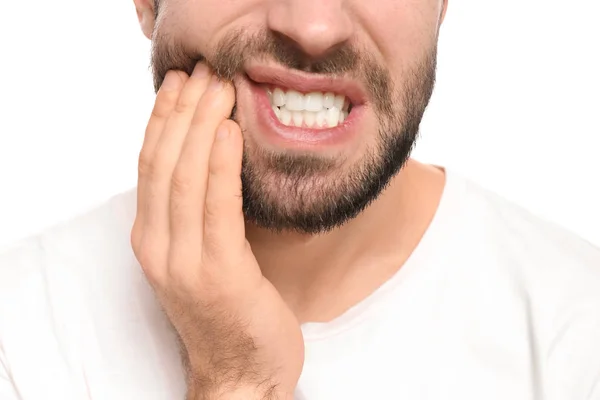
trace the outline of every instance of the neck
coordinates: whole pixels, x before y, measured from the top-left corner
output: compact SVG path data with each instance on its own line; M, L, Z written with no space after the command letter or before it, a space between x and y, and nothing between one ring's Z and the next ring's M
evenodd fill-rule
M334 318L367 296L388 279L402 266L417 245L435 214L444 185L444 171L409 160L387 189L365 211L342 227L322 235L306 235L294 233L285 233L276 234L249 224L246 235L264 275L276 288L301 321L326 321Z

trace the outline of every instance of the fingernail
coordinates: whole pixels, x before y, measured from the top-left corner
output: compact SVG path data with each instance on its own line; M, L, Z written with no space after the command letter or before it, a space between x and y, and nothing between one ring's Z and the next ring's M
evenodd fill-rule
M208 67L205 63L201 62L197 63L193 71L192 76L196 77L197 78L203 78L207 76L209 71Z
M171 70L169 71L168 71L165 77L161 86L161 89L169 91L172 91L178 89L180 85L181 81L181 80L176 72L172 70Z
M223 82L215 75L213 73L212 79L211 77L210 88L213 90L221 90L223 86Z
M229 136L230 132L228 128L229 127L223 126L225 125L220 125L217 131L217 132L216 136L217 140L224 140Z

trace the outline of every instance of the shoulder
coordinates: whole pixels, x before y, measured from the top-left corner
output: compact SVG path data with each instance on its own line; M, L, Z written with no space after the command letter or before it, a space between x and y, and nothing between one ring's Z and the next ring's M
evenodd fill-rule
M519 280L531 295L539 295L547 301L546 307L559 303L575 304L580 299L592 299L600 304L600 248L567 229L547 220L491 191L485 189L473 182L465 179L463 201L461 212L462 222L461 231L468 240L472 253L487 256L487 261L502 268L515 279Z
M452 206L446 209L455 211L449 240L452 244L451 249L455 262L464 261L466 274L492 276L509 281L518 293L523 293L533 302L542 302L540 313L553 311L558 314L569 308L584 306L591 303L600 308L600 248L565 228L543 218L468 179L452 174L449 182L453 185Z
M115 196L99 207L20 242L0 256L0 394L2 378L9 379L25 398L89 398L91 392L103 398L115 398L124 393L163 393L167 390L185 390L179 379L179 359L175 337L131 249L130 234L136 211L136 196L134 190ZM139 365L140 354L147 359L147 363ZM163 366L170 371L165 376Z
M576 234L552 222L546 220L471 181L464 180L463 206L461 210L463 225L460 230L468 242L462 250L473 253L481 274L487 274L509 283L503 287L517 294L528 317L533 350L541 362L547 392L544 397L548 399L597 399L600 394L600 249Z
M107 325L104 310L93 305L112 302L106 295L119 281L117 272L121 272L121 280L127 280L127 265L131 265L128 251L130 225L135 207L135 197L131 191L113 197L102 205L70 220L56 225L35 236L21 240L0 254L0 353L0 361L8 376L33 399L43 395L36 390L43 388L55 397L68 398L80 398L85 388L80 384L86 380L72 380L80 371L83 359L94 353L95 323ZM111 280L105 286L99 284L104 280ZM4 372L0 371L0 381Z
M70 280L80 278L93 272L96 266L114 263L119 258L127 256L129 252L129 232L135 216L135 192L131 190L112 197L101 205L81 215L53 226L36 235L21 240L0 253L0 316L5 317L9 314L19 314L25 306L33 304L36 300L48 296L49 287L58 290L62 286L66 286ZM2 321L8 318L0 318L0 334Z
M563 285L570 280L562 280L568 275L579 283L597 287L600 282L600 248L565 228L540 216L469 180L464 180L464 204L465 225L476 233L486 239L487 243L477 243L482 246L487 245L502 253L507 260L520 267L521 271L527 271L550 278L560 278Z

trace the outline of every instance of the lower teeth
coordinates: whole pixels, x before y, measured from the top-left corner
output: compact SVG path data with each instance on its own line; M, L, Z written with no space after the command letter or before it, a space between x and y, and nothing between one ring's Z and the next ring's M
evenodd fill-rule
M280 107L272 106L274 112L280 122L287 126L303 127L317 129L321 129L332 128L342 124L346 119L351 109L351 107L346 111L339 110L335 107L328 109L324 109L318 112L304 111L290 111L284 106Z

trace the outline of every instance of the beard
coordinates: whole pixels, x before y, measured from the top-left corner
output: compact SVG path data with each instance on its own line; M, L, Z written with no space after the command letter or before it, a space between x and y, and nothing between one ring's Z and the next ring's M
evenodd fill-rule
M246 221L275 232L289 231L304 234L322 234L339 227L357 216L383 192L408 159L418 136L419 126L433 91L435 80L437 48L435 44L402 72L402 84L396 84L388 71L366 51L348 44L344 44L322 58L316 59L307 55L285 37L269 30L250 35L242 31L231 32L219 42L214 51L204 54L162 32L160 27L153 33L151 63L156 93L169 69L178 69L190 74L198 60L207 63L215 74L223 80L231 80L244 74L244 64L249 60L270 60L278 62L281 66L306 72L349 77L362 83L367 91L367 97L379 122L375 144L365 150L359 160L348 166L342 158L268 150L252 143L246 135L251 128L238 119L235 105L231 117L240 124L245 137L241 176L242 184L243 210Z

